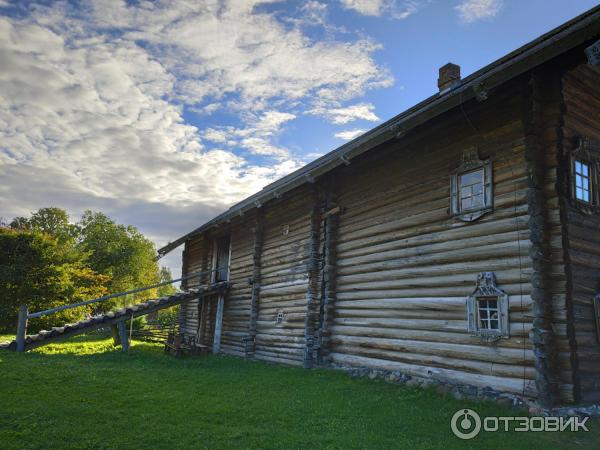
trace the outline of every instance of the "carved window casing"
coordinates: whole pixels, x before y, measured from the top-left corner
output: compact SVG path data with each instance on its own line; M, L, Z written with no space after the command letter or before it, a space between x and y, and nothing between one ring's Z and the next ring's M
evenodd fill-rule
M469 222L477 220L485 214L492 211L493 207L492 170L492 164L490 160L483 161L479 159L477 148L472 148L464 151L461 163L451 178L451 206L450 211L452 216L458 219Z
M486 341L494 341L510 337L509 328L509 316L508 312L509 308L508 295L503 291L497 287L494 272L483 272L478 275L477 279L476 288L467 300L467 312L468 332L481 338Z
M600 212L600 144L592 141L586 138L580 138L576 149L571 152L569 156L570 167L569 174L569 194L571 205L581 211L590 214Z

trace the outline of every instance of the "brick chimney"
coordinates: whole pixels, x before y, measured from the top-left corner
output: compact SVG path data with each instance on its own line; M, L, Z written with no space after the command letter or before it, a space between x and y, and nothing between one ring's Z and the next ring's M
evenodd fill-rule
M460 84L461 77L460 72L460 66L452 63L448 63L440 68L439 70L438 87L441 94Z

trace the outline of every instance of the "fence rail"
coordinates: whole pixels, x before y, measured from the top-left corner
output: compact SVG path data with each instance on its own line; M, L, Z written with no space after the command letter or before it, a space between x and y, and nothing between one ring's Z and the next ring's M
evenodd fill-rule
M24 351L27 326L28 319L36 318L56 313L65 310L83 306L95 303L99 303L107 300L141 292L167 285L194 278L214 273L218 269L213 269L205 271L192 273L174 280L167 281L122 292L108 295L76 303L64 305L46 310L30 313L28 311L27 305L21 305L19 309L16 339L16 345L18 353Z

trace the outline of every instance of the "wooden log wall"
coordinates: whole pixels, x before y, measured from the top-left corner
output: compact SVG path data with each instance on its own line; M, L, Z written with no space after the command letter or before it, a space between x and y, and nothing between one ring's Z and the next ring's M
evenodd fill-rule
M541 405L548 408L562 403L560 399L573 401L573 377L570 364L570 348L567 330L566 307L562 305L555 310L552 299L560 295L562 304L566 298L566 275L562 254L562 231L556 186L557 182L557 147L560 136L560 124L562 97L557 67L545 66L532 72L527 91L523 96L523 123L526 139L525 159L527 164L528 180L527 202L529 210L530 254L533 271L531 276L533 311L533 324L532 337L534 348L538 400ZM561 380L561 368L565 369Z
M222 343L223 352L270 361L311 367L326 364L396 370L417 376L494 389L540 399L547 405L577 401L580 385L582 400L599 399L600 352L596 343L590 294L597 293L600 220L569 210L560 191L562 180L562 150L577 134L600 140L600 131L590 118L599 116L600 98L596 72L584 67L568 73L560 83L527 74L512 81L480 103L473 101L384 146L352 160L350 164L262 206L253 214L234 219L228 227L232 236L231 279L233 288L225 303ZM464 149L477 145L480 158L493 161L493 211L470 224L450 217L450 176L460 163ZM510 338L488 343L467 333L466 299L473 290L479 272L494 271L499 287L509 294ZM186 243L187 271L207 270L212 259L212 238L208 235ZM210 337L213 302L207 302L206 323L195 323L193 305L186 310L186 333L205 326ZM593 84L596 91L588 102L579 101ZM247 338L256 338L249 352L243 343ZM332 206L339 207L332 218L325 214ZM333 176L336 180L334 198L331 190Z
M576 379L578 399L581 403L598 403L600 399L600 345L594 320L593 297L600 292L600 215L583 213L571 206L568 197L568 178L565 174L562 187L563 199L562 205L565 224L565 234L566 254L570 279L570 299L574 356L574 362L577 366L577 375ZM563 167L565 171L569 168L568 153L576 147L577 138L586 137L600 143L600 71L581 61L579 65L565 74L562 80L564 102L563 139L564 156Z
M205 237L200 237L187 241L184 248L184 264L182 270L182 274L190 274L207 270L208 264L207 260L211 257L212 250L212 246L208 244L208 239ZM196 299L181 305L180 313L183 317L183 321L180 325L181 332L187 335L197 335L200 325L200 310L202 306L198 299ZM187 289L197 287L205 283L206 277L201 278L195 277L186 280L183 287Z
M311 248L311 215L313 208L313 200L312 187L298 189L284 198L273 201L263 207L264 221L261 263L260 297L256 329L255 359L298 365L302 365L305 357L305 321L309 280L309 259ZM283 314L283 319L279 324L277 320L278 313Z
M245 348L242 339L248 335L251 310L252 292L252 286L248 281L253 277L254 269L254 254L256 218L254 212L232 222L230 229L231 237L231 248L230 271L229 279L233 286L225 298L223 322L223 331L221 339L221 352L241 356L245 356Z
M252 359L254 356L257 330L258 316L260 297L261 275L261 259L263 244L263 234L264 230L263 223L263 211L257 210L254 231L253 266L252 277L251 282L252 286L250 308L250 315L248 327L248 335L245 344L245 356Z
M527 81L520 79L482 103L472 102L461 111L454 111L386 148L356 160L339 175L339 202L345 213L340 215L337 251L337 298L331 330L331 358L336 364L397 370L409 374L466 384L484 386L532 397L536 396L533 346L529 338L532 318L530 239L528 225L526 148L519 100ZM494 211L473 223L464 223L449 217L450 175L459 164L464 148L479 145L481 159L493 158ZM466 298L473 291L478 272L494 271L499 285L510 297L510 337L490 345L467 333Z

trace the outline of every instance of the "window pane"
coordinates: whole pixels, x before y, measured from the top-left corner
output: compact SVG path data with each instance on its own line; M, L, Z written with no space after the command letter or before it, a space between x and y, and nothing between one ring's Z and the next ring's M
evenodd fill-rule
M577 189L576 187L576 198L580 200L584 200L583 190L582 189L578 187Z
M460 176L460 182L461 186L473 185L474 184L483 182L483 170L478 170L464 174Z
M489 328L492 329L496 330L499 329L499 324L498 320L492 320L491 319Z
M582 175L586 176L586 178L589 174L589 168L587 164L583 164L582 162L581 166L582 170L581 171Z
M584 201L589 202L589 192L587 191L583 191L583 199Z
M461 198L471 197L470 196L472 195L472 188L469 186L461 188Z
M576 175L575 180L576 178L576 187L582 187L583 183L583 179L580 175Z
M478 208L483 207L483 195L478 195L472 198L472 207L474 208Z
M460 209L471 209L473 202L471 201L471 197L470 197L463 199L460 205Z
M575 169L576 173L582 173L581 170L581 163L578 161L576 161L575 164Z

